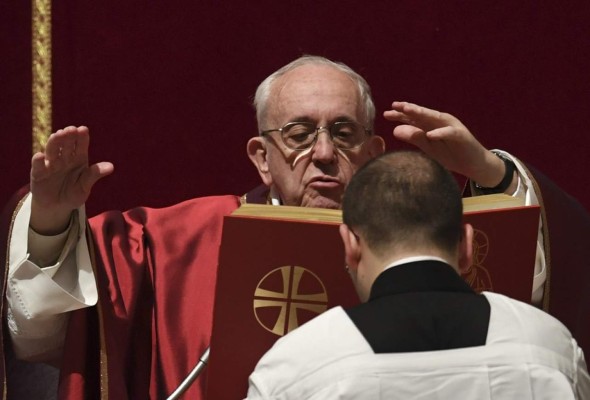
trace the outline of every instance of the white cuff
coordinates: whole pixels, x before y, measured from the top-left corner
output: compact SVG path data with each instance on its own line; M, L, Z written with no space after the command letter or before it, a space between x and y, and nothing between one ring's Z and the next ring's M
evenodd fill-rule
M45 317L89 306L96 304L98 296L85 236L85 215L83 207L78 210L79 218L74 218L72 226L68 232L64 248L46 250L46 253L60 254L56 264L42 269L31 260L27 251L27 240L29 236L29 224L31 205L31 194L25 198L15 218L9 243L9 262L7 290L6 297L17 322L21 316L27 319Z

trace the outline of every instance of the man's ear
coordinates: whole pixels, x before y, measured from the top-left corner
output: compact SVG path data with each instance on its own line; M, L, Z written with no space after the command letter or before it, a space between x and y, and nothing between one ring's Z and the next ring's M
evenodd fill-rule
M463 224L463 234L462 239L459 245L459 259L458 264L459 272L462 273L466 272L473 264L473 227L469 224Z
M368 146L368 151L371 158L375 158L381 155L385 152L385 142L383 138L380 136L375 134L370 136Z
M350 229L346 224L340 224L339 231L344 245L345 255L345 261L350 270L351 270L355 273L358 268L360 257L360 245L358 239L354 233Z
M270 187L272 183L272 177L269 171L266 146L267 144L264 138L257 136L259 137L253 137L248 141L247 146L247 152L250 159L256 167L263 182L266 186Z

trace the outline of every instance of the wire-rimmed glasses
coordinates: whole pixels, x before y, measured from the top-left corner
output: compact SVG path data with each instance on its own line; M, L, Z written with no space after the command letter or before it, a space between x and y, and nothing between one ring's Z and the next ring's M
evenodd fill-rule
M273 132L280 132L283 143L290 149L298 151L302 151L311 148L316 142L320 131L325 130L329 135L335 147L345 150L350 150L361 146L371 133L371 130L356 122L348 121L339 121L328 126L318 127L314 123L308 122L290 122L286 124L281 128L262 131L259 135L266 136Z

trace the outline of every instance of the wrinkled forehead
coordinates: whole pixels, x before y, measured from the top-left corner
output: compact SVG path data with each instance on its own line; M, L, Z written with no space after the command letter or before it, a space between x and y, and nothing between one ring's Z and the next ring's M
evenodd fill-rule
M360 122L363 114L358 86L352 78L345 73L333 67L322 65L304 65L286 73L274 82L271 88L268 104L267 124L283 124L287 122L302 118L320 123L327 123L340 118L353 119Z

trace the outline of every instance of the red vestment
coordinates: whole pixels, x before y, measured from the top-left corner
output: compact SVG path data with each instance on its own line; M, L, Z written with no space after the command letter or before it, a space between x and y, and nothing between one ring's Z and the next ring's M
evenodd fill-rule
M137 208L123 213L112 211L90 218L89 223L93 244L91 252L99 295L99 305L71 312L66 340L59 387L59 398L76 399L101 398L101 394L113 399L165 398L172 393L198 362L199 358L209 345L219 247L224 216L229 214L239 206L241 199L235 195L194 199L163 209ZM200 376L187 392L185 398L200 399L206 376ZM9 340L7 332L3 332L5 341Z
M127 399L166 398L190 372L209 344L218 254L223 218L239 206L240 200L236 195L195 199L164 209L137 208L123 213L111 211L90 219L95 255L95 271L99 294L99 306L73 311L69 324L59 390L61 399L90 399L94 398ZM546 290L549 311L567 326L582 346L590 346L590 272L586 251L590 220L587 211L572 198L566 195L540 174L535 172L542 206L550 268ZM188 391L185 398L201 399L206 381L206 370ZM5 245L13 208L9 207L3 224L1 243ZM264 202L266 193L258 191L256 200L247 202ZM8 332L2 329L4 348L9 346ZM10 384L5 381L5 389L10 397ZM0 373L5 376L2 362Z
M124 213L106 212L89 220L95 252L95 272L99 294L99 306L74 311L70 319L59 390L60 398L85 399L98 396L99 376L111 399L127 399L164 398L171 394L197 363L199 358L209 345L219 246L224 216L229 214L239 206L239 198L235 196L224 196L194 199L164 209L137 208ZM198 399L206 381L202 375L186 393L186 398Z

